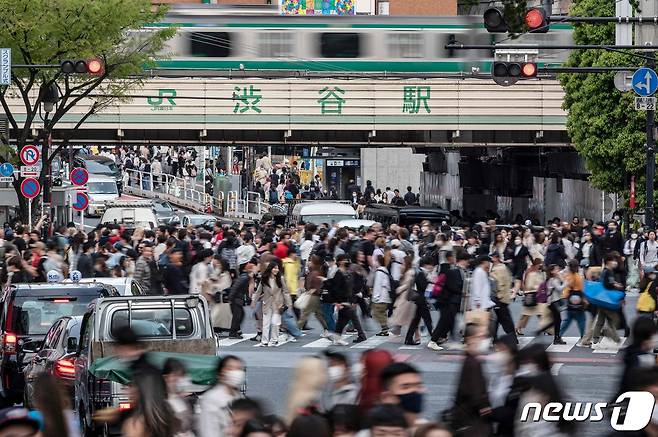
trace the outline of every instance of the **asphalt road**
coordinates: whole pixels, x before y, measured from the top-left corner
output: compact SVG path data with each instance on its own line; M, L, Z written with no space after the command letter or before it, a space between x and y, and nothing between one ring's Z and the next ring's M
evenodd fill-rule
M527 336L519 338L522 345L539 342L545 345L551 356L553 365L552 370L568 400L583 402L608 402L615 393L621 372L619 347L598 351L574 346L579 334L574 323L564 336L568 343L566 346L551 346L552 337L546 336L534 337L530 334L537 328L537 321L533 318L526 329ZM248 370L248 395L262 401L270 413L285 414L286 397L296 362L304 356L319 355L330 346L328 341L319 339L320 327L312 322L313 329L295 343L287 343L275 348L255 348L255 341L222 339L221 354L234 354L245 360ZM377 332L375 323L369 319L366 323L370 338L364 343L335 348L349 355L353 363L364 350L376 347L389 349L398 360L411 363L421 369L427 390L425 401L424 416L429 419L436 419L440 413L451 405L456 389L456 383L461 368L462 354L459 349L434 352L425 347L428 338L424 337L422 346L404 346L401 337L370 337ZM579 435L586 436L603 435L612 430L606 420L595 424L589 423L579 426ZM245 337L250 337L255 331L253 319L249 313L243 326ZM627 315L632 321L636 297L628 296ZM516 301L512 306L513 319L517 320L522 305ZM487 374L491 377L492 368L487 364ZM433 312L433 321L437 320L438 314Z

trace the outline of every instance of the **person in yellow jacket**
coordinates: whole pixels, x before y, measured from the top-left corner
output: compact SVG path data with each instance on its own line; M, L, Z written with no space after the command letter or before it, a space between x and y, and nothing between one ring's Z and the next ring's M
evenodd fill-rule
M282 259L284 275L287 287L294 303L298 295L301 267L301 261L295 249L291 247L288 250L288 256ZM300 317L299 310L293 306L293 309L298 319Z
M656 276L657 272L654 266L649 266L644 268L645 279L648 283L647 284L640 294L636 306L638 316L644 315L645 316L652 316L656 310L657 294L656 285L657 287Z

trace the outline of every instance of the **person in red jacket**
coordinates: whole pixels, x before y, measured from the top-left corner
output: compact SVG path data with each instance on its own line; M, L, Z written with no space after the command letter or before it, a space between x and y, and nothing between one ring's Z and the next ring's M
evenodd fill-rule
M273 253L277 258L282 259L287 257L290 246L290 238L291 236L289 232L284 232L281 236L281 240L277 243L276 247L273 252Z

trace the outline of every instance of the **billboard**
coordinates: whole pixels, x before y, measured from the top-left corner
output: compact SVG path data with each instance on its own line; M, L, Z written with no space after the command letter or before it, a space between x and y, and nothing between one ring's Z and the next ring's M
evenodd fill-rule
M282 15L355 15L356 0L280 0Z

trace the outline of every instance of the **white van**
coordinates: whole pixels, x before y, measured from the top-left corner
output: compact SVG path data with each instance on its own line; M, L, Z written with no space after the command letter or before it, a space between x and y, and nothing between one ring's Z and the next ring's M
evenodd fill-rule
M101 224L120 224L127 228L132 229L139 227L146 229L155 229L158 225L158 221L153 206L153 202L149 201L113 201L106 203L106 209L100 221Z
M313 223L319 225L325 223L330 225L345 220L357 219L356 210L348 203L342 203L334 201L310 201L308 202L301 202L294 206L292 214L292 224L295 225L302 223Z
M106 208L106 202L111 201L115 201L119 199L119 193L117 184L115 178L109 176L97 175L90 175L87 185L89 200L89 206L85 212L90 216L101 216Z

